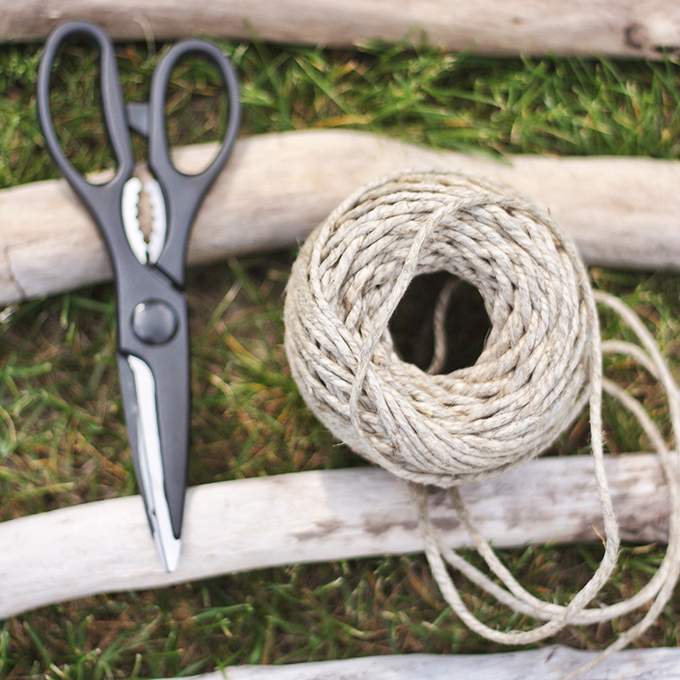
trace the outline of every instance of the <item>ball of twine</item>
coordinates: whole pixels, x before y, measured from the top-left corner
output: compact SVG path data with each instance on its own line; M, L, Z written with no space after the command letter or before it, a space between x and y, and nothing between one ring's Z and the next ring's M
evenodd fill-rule
M630 354L660 380L668 395L673 429L680 433L680 393L655 343L637 317L617 299L591 290L586 270L572 243L551 218L507 188L453 171L406 171L377 180L349 197L310 235L294 264L285 302L285 344L291 370L306 403L335 436L374 463L411 482L428 560L445 599L470 628L490 639L507 644L530 644L553 634L568 624L590 624L621 616L653 600L650 610L597 659L568 677L575 677L629 642L651 625L670 597L680 569L680 501L677 453L671 454L657 428L638 403L602 376L602 350ZM461 483L495 476L543 452L588 403L593 461L605 533L605 554L595 574L566 607L532 597L513 577L475 527L456 489ZM602 460L601 390L606 389L637 417L659 455L669 486L671 505L668 552L658 572L635 597L607 607L587 608L615 568L620 539ZM475 286L481 294L492 326L483 351L473 366L437 376L445 340L443 319L449 291L445 290L435 309L435 356L428 373L399 358L388 323L414 276L444 271ZM430 520L422 483L449 488L454 507L496 582L445 545ZM499 631L486 626L466 608L448 572L447 563L509 607L545 622L528 631ZM645 349L619 341L601 344L595 300L614 309L634 331Z
M346 201L308 239L294 265L286 302L287 350L292 372L307 403L336 436L365 457L410 481L447 487L501 473L542 452L582 409L588 394L589 340L599 332L586 272L573 247L555 223L508 190L457 173L402 173L373 183ZM444 270L476 287L482 295L492 327L483 352L474 365L445 375L430 375L398 357L387 324L413 277Z

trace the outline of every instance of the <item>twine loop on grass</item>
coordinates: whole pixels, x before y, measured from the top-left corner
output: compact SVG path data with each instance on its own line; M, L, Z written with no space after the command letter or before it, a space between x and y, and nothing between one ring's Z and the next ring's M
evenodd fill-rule
M309 236L294 265L285 303L286 349L292 373L307 404L335 436L371 461L410 482L432 571L446 600L469 627L489 639L506 644L527 644L546 638L567 625L603 622L654 600L649 612L610 647L598 660L627 644L651 624L671 594L680 569L680 506L677 463L655 425L636 401L602 376L602 350L629 353L660 379L668 394L673 428L680 433L680 394L651 336L633 313L615 299L598 292L596 300L613 308L636 333L644 348L619 342L601 344L595 299L586 270L571 241L549 217L505 187L459 173L433 170L401 172L368 184L345 201ZM589 403L592 454L605 534L605 555L592 577L566 607L536 599L517 582L476 529L456 489L462 483L498 475L542 453ZM616 568L620 537L604 470L602 443L601 400L603 387L637 416L660 456L671 496L670 533L667 556L654 578L633 598L609 607L587 608ZM446 290L435 309L435 356L428 372L400 359L389 331L389 321L415 275L445 271L479 289L492 327L483 351L474 365L445 375L434 374L441 363ZM429 519L423 483L448 488L456 510L496 581L446 546ZM506 605L543 622L530 631L498 631L483 624L465 606L449 574L447 563Z

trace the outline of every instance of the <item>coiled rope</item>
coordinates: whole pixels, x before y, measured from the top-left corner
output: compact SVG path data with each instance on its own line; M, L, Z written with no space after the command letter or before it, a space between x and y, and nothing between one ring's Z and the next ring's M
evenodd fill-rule
M680 478L677 452L671 452L659 431L639 403L602 375L602 352L624 353L634 358L660 381L667 393L675 442L680 432L680 393L653 339L636 315L617 299L591 289L587 272L571 241L549 217L505 187L459 173L432 170L401 172L367 185L345 201L309 236L294 265L285 300L286 349L292 373L307 404L335 436L366 458L410 482L429 563L445 599L472 631L503 644L529 644L553 635L567 625L600 623L653 602L641 620L618 638L600 657L567 677L575 677L627 644L652 624L672 594L680 569ZM498 475L542 453L566 429L589 402L592 455L604 526L605 552L599 567L566 607L539 600L518 583L477 530L456 489L462 483ZM603 465L601 406L603 388L638 418L658 454L669 486L671 507L667 556L654 576L634 597L609 607L588 607L614 571L619 550L619 533ZM414 276L445 271L475 286L481 294L492 326L483 351L473 366L437 376L444 352L443 320L449 291L445 290L435 309L435 353L428 373L399 358L387 326ZM424 483L448 488L456 510L497 583L444 544L429 518ZM466 608L448 571L447 563L506 606L542 621L530 631L498 631L483 624ZM596 301L613 309L636 334L642 346L618 341L601 343Z

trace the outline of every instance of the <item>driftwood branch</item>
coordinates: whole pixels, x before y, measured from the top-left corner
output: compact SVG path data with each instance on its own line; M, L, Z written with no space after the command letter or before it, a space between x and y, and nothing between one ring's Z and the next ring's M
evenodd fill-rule
M599 652L581 651L555 645L536 650L484 655L440 655L418 654L374 657L279 666L258 666L228 667L225 671L196 676L193 680L226 680L253 680L527 680L557 680L594 658ZM585 676L582 680L677 680L680 676L680 649L660 648L641 650L627 650L620 652L604 664Z
M241 39L258 38L269 41L347 47L373 39L396 41L406 38L418 43L425 35L428 42L452 50L475 49L478 53L495 55L540 54L574 55L607 54L612 56L658 58L666 51L676 51L680 45L680 4L666 0L605 0L595 3L588 0L478 0L474 2L450 2L446 0L417 0L412 2L386 3L382 0L280 0L215 0L191 5L189 12L183 0L0 0L0 40L41 40L59 22L71 19L90 19L103 25L115 38L129 40L181 38L194 34Z
M259 136L241 141L198 215L189 247L189 264L211 262L233 254L290 247L298 243L347 196L363 184L382 175L406 168L438 166L469 171L505 182L545 209L573 236L587 263L629 268L680 268L680 163L647 159L605 158L562 158L514 156L507 163L450 152L438 152L365 133L346 131L307 131ZM103 244L90 218L63 180L54 180L0 190L0 304L56 293L109 279L111 272ZM215 149L208 145L184 148L179 154L183 168L202 168Z
M183 552L178 569L170 575L162 569L149 533L141 498L135 496L86 504L0 523L0 619L42 605L103 592L155 587L263 567L422 551L422 542L406 483L375 467L343 470L307 472L210 484L188 490L183 535ZM542 458L494 480L466 485L461 491L482 533L498 547L597 540L601 523L591 459L587 457ZM645 543L667 540L667 488L654 455L627 455L607 460L607 470L624 540ZM462 547L469 541L443 491L431 492L432 518L451 546Z

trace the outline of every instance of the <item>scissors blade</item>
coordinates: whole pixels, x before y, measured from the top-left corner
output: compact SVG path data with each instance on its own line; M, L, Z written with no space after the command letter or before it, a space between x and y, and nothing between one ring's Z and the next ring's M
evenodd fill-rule
M157 404L156 382L151 369L142 359L131 355L126 357L121 355L119 359L119 365L129 438L136 470L138 483L145 505L147 516L154 541L167 573L176 570L181 550L181 541L173 529L171 506L165 490L166 484L162 453Z
M147 254L148 248L141 230L139 220L139 199L143 186L141 181L138 177L133 177L124 184L123 188L121 206L121 215L126 237L133 253L141 264L147 264Z
M149 264L155 264L159 258L165 245L167 236L167 227L166 202L160 184L155 180L150 180L146 182L144 189L150 200L152 211L152 230L149 238L148 251Z
M126 237L131 250L137 259L142 265L155 264L161 254L166 242L167 232L166 202L159 183L152 179L143 184L139 178L133 177L125 183L123 189L121 207L122 220ZM139 206L140 196L142 189L148 195L152 211L152 224L148 244L141 229L139 217Z

